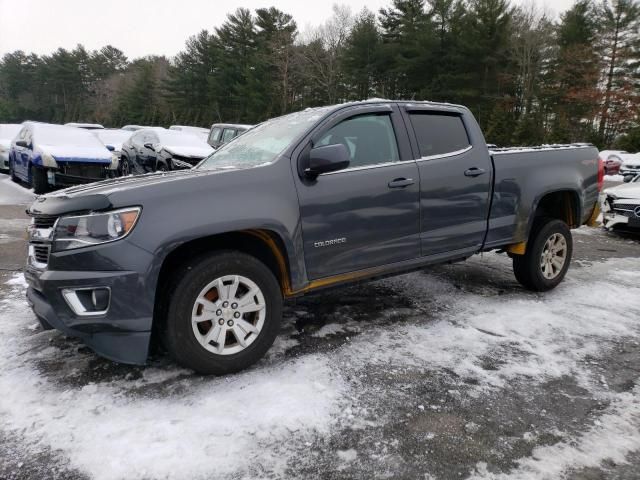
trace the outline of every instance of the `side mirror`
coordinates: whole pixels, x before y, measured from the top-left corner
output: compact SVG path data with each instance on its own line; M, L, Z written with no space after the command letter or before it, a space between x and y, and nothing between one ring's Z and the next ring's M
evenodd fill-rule
M155 149L152 143L145 143L144 146L146 148L151 149L149 150L155 151Z
M623 178L624 183L628 183L632 181L634 179L635 175L625 175Z
M115 147L112 145L106 145L107 150L109 150L111 152L115 151Z
M329 145L313 148L309 151L309 159L307 168L305 170L305 176L314 179L321 174L340 170L348 167L350 160L350 154L346 146L342 144Z
M18 140L20 141L16 141L16 146L24 148L28 148L29 146L26 141L22 140Z

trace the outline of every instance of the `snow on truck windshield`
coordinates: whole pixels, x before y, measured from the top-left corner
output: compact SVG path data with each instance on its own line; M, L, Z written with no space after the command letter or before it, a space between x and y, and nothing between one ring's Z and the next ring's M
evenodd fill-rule
M212 169L228 167L247 168L273 162L277 157L292 141L314 125L331 108L316 108L290 114L267 121L254 127L221 147L199 164L197 169Z

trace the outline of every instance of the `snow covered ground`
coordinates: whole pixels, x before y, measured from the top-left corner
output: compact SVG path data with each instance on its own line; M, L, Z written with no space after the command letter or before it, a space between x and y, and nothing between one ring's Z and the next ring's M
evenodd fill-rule
M32 202L35 197L32 190L29 190L25 187L19 184L12 182L9 176L4 174L0 174L0 205L13 205L28 204Z
M177 367L161 354L146 368L118 366L99 358L77 342L54 332L42 332L24 300L24 282L20 274L12 275L0 290L0 440L7 438L5 465L12 465L7 477L28 478L41 471L37 464L25 464L24 458L47 458L46 471L59 478L132 479L180 478L423 478L534 479L578 478L582 469L624 464L628 454L640 449L640 390L636 383L640 353L640 257L579 262L559 288L542 296L522 291L514 282L507 257L490 254L468 262L305 298L288 307L283 331L267 358L250 371L222 378L203 378ZM575 239L589 241L594 235L587 234Z

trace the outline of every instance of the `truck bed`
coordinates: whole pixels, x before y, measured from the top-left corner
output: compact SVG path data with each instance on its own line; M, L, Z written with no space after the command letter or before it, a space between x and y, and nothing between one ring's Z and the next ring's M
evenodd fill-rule
M485 249L489 249L526 241L532 218L531 212L535 211L541 198L548 193L547 186L555 191L562 190L572 197L578 213L576 221L571 227L577 227L585 223L591 214L591 208L597 200L598 150L591 144L569 144L567 145L548 145L536 147L497 148L489 149L494 169L494 184Z

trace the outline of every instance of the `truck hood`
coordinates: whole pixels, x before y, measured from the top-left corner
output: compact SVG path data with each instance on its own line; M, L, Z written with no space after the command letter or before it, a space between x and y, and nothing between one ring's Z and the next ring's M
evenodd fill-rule
M196 147L188 146L169 146L164 146L164 150L165 150L174 155L192 158L203 158L209 155L213 152L213 149L211 148L195 146Z
M609 188L605 190L605 194L613 196L617 198L640 199L640 182L635 182L633 183L629 183Z
M45 195L39 196L31 206L28 212L37 214L58 215L75 212L102 210L120 206L117 199L119 193L133 193L141 199L146 199L151 189L155 195L162 195L174 189L176 182L192 182L183 189L197 188L198 180L205 176L225 174L225 172L236 171L238 169L222 169L218 170L184 170L169 172L157 172L136 176L123 177L101 181L89 184L75 186Z
M38 145L38 150L45 153L52 155L56 161L63 162L86 163L96 163L107 164L111 163L112 155L105 147L95 146L69 146L47 145Z

